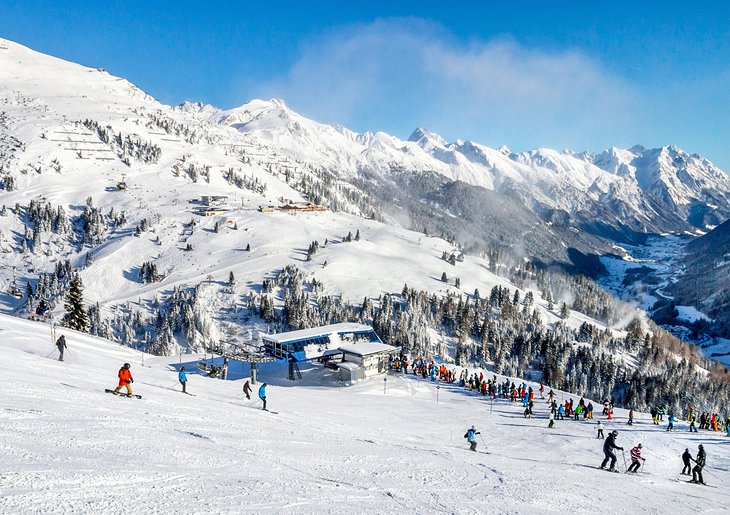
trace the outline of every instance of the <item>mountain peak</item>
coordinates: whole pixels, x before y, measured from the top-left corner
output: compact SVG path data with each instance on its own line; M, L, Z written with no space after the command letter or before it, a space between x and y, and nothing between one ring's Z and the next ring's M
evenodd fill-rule
M421 147L428 145L445 147L447 144L446 140L439 135L424 128L418 128L413 131L413 133L409 136L408 141L414 142L418 143Z

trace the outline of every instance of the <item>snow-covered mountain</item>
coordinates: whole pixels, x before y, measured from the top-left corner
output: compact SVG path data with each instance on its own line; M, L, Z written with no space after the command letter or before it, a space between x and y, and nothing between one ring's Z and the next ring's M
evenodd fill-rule
M545 148L514 154L505 147L494 149L469 141L448 142L440 136L422 128L416 129L407 142L383 133L355 133L344 128L315 122L295 113L280 100L263 101L255 100L235 109L213 113L208 120L225 125L274 144L291 158L325 167L344 179L364 174L369 178L394 172L434 172L448 179L495 191L516 199L544 220L574 226L598 236L620 241L637 241L646 233L705 231L730 217L730 178L709 161L697 155L690 155L673 146L650 150L637 146L627 150L613 148L600 154L563 152Z
M0 246L3 311L29 315L43 298L59 317L70 278L77 272L84 283L93 332L124 342L172 353L178 345L199 350L217 341L255 341L255 328L268 329L360 316L381 324L389 337L430 351L456 348L459 337L452 314L441 320L425 310L399 318L397 310L378 320L368 302L383 308L407 286L418 295L434 295L451 314L463 296L476 306L458 320L472 323L470 357L477 357L476 339L485 338L478 356L491 359L509 357L510 349L497 349L485 336L489 325L466 317L484 317L519 298L519 310L505 306L503 314L528 319L523 326L539 335L543 327L558 331L561 342L588 324L624 337L623 327L640 313L609 298L592 283L544 272L554 265L585 271L601 267L596 255L622 251L602 236L609 229L621 234L625 224L647 232L662 220L679 232L689 226L683 218L662 213L658 201L639 187L632 197L627 193L639 174L630 170L640 159L636 148L621 155L626 164L608 172L594 164L597 157L543 149L520 154L467 142L449 143L422 128L407 142L383 133L359 133L306 119L279 101L255 101L229 111L190 102L174 108L160 103L122 78L35 52L3 39L0 50ZM308 201L327 206L330 210L299 212L275 208ZM724 187L718 175L715 203L706 207L721 213ZM525 368L528 359L503 359L501 367ZM709 163L696 172L693 157L684 166L696 175L714 170ZM511 325L497 327L511 341ZM633 346L621 360L630 363ZM688 189L673 188L689 198Z
M99 330L127 342L161 333L134 317L154 315L160 301L173 298L178 290L196 287L196 323L186 343L200 350L203 339L220 339L223 331L239 331L237 324L250 317L247 305L270 291L260 284L293 266L313 302L324 296L359 305L363 298L401 291L404 285L443 295L517 287L494 272L506 270L495 255L478 255L450 263L442 257L461 254L462 248L443 239L411 231L408 218L376 220L377 197L332 174L335 165L359 175L358 168L339 161L341 145L377 147L380 140L387 151L396 140L383 134L359 135L341 128L321 126L337 144L316 148L317 164L294 159L271 121L279 118L279 127L318 125L294 114L280 102L252 102L248 107L225 113L209 106L188 103L176 108L163 105L128 82L104 71L76 65L4 40L0 53L0 140L3 150L0 168L0 247L2 259L0 304L5 311L29 315L42 297L60 314L63 310L62 298L72 269L77 269L85 286L85 301L98 304ZM518 243L529 257L531 241L544 245L558 234L556 245L565 250L574 245L571 231L563 228L541 234L538 229L550 227L525 209L517 210L508 199L487 190L498 210L489 221L506 245ZM335 210L289 214L258 207L316 200ZM467 198L465 191L450 195L442 177L439 192L424 188L425 207ZM547 323L559 320L557 308L541 297L537 302ZM443 218L455 227L462 225L457 215L434 209L425 214ZM255 135L206 120L212 116L236 126L259 127ZM414 153L413 168L430 159L417 145L405 144ZM591 319L576 313L569 321L574 328ZM204 197L219 196L223 205L204 205ZM474 212L481 195L464 208ZM361 238L351 242L346 236L360 232ZM316 255L306 251L316 241ZM521 239L510 228L518 226ZM390 206L399 206L393 195ZM513 225L502 225L501 216Z

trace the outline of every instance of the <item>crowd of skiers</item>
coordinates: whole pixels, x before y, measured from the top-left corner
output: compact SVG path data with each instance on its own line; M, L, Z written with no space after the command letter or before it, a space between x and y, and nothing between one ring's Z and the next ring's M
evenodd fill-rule
M592 402L581 397L576 404L572 398L559 402L554 391L550 389L545 400L545 388L541 383L536 390L525 382L517 383L506 378L501 382L495 374L487 378L482 371L470 373L467 369L460 369L443 365L438 365L417 358L410 362L407 358L399 357L391 360L391 369L397 372L408 373L433 381L439 381L459 386L494 400L499 398L507 400L511 403L522 402L524 417L532 417L536 393L548 403L548 428L553 428L556 420L593 420L595 416L595 408ZM597 429L596 438L604 440L603 447L604 459L599 468L615 472L617 459L615 451L619 449L624 457L624 449L617 444L618 431L614 430L605 437L603 421L597 420ZM682 455L684 466L681 475L692 475L691 483L705 484L702 473L706 462L706 454L703 446L699 445L696 457L693 457L687 448ZM730 437L730 417L724 420L716 414L703 413L700 417L700 429L717 431L725 430ZM639 442L629 450L630 464L624 463L627 473L638 473L646 459L642 456L643 446ZM477 450L477 436L482 434L472 425L464 435L472 452ZM601 414L608 420L615 420L613 400L604 399ZM659 424L667 413L664 405L652 409L650 413L655 424ZM669 412L667 420L667 431L674 431L678 422L673 414ZM691 408L687 419L690 423L689 431L696 431L696 419ZM626 425L634 425L634 410L629 409ZM693 468L691 462L695 463Z

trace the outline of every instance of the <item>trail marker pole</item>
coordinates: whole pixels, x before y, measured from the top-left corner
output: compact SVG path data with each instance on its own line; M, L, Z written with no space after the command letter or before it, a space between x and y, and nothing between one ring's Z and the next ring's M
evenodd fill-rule
M436 402L439 403L439 397L440 385L437 385L436 390L437 388Z
M384 377L384 396L386 393L387 381L387 377Z

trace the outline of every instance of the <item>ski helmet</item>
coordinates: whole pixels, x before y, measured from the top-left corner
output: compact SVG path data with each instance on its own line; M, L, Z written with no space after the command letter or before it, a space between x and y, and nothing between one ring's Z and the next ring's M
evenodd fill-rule
M472 430L476 430L475 426L473 424L471 427Z
M642 444L640 442L637 446L638 448L642 448Z
M132 366L128 363L124 363L124 368L128 369Z
M699 444L698 448L701 449L703 449L703 445L701 444Z
M615 430L611 433L614 437L618 436L618 432Z

